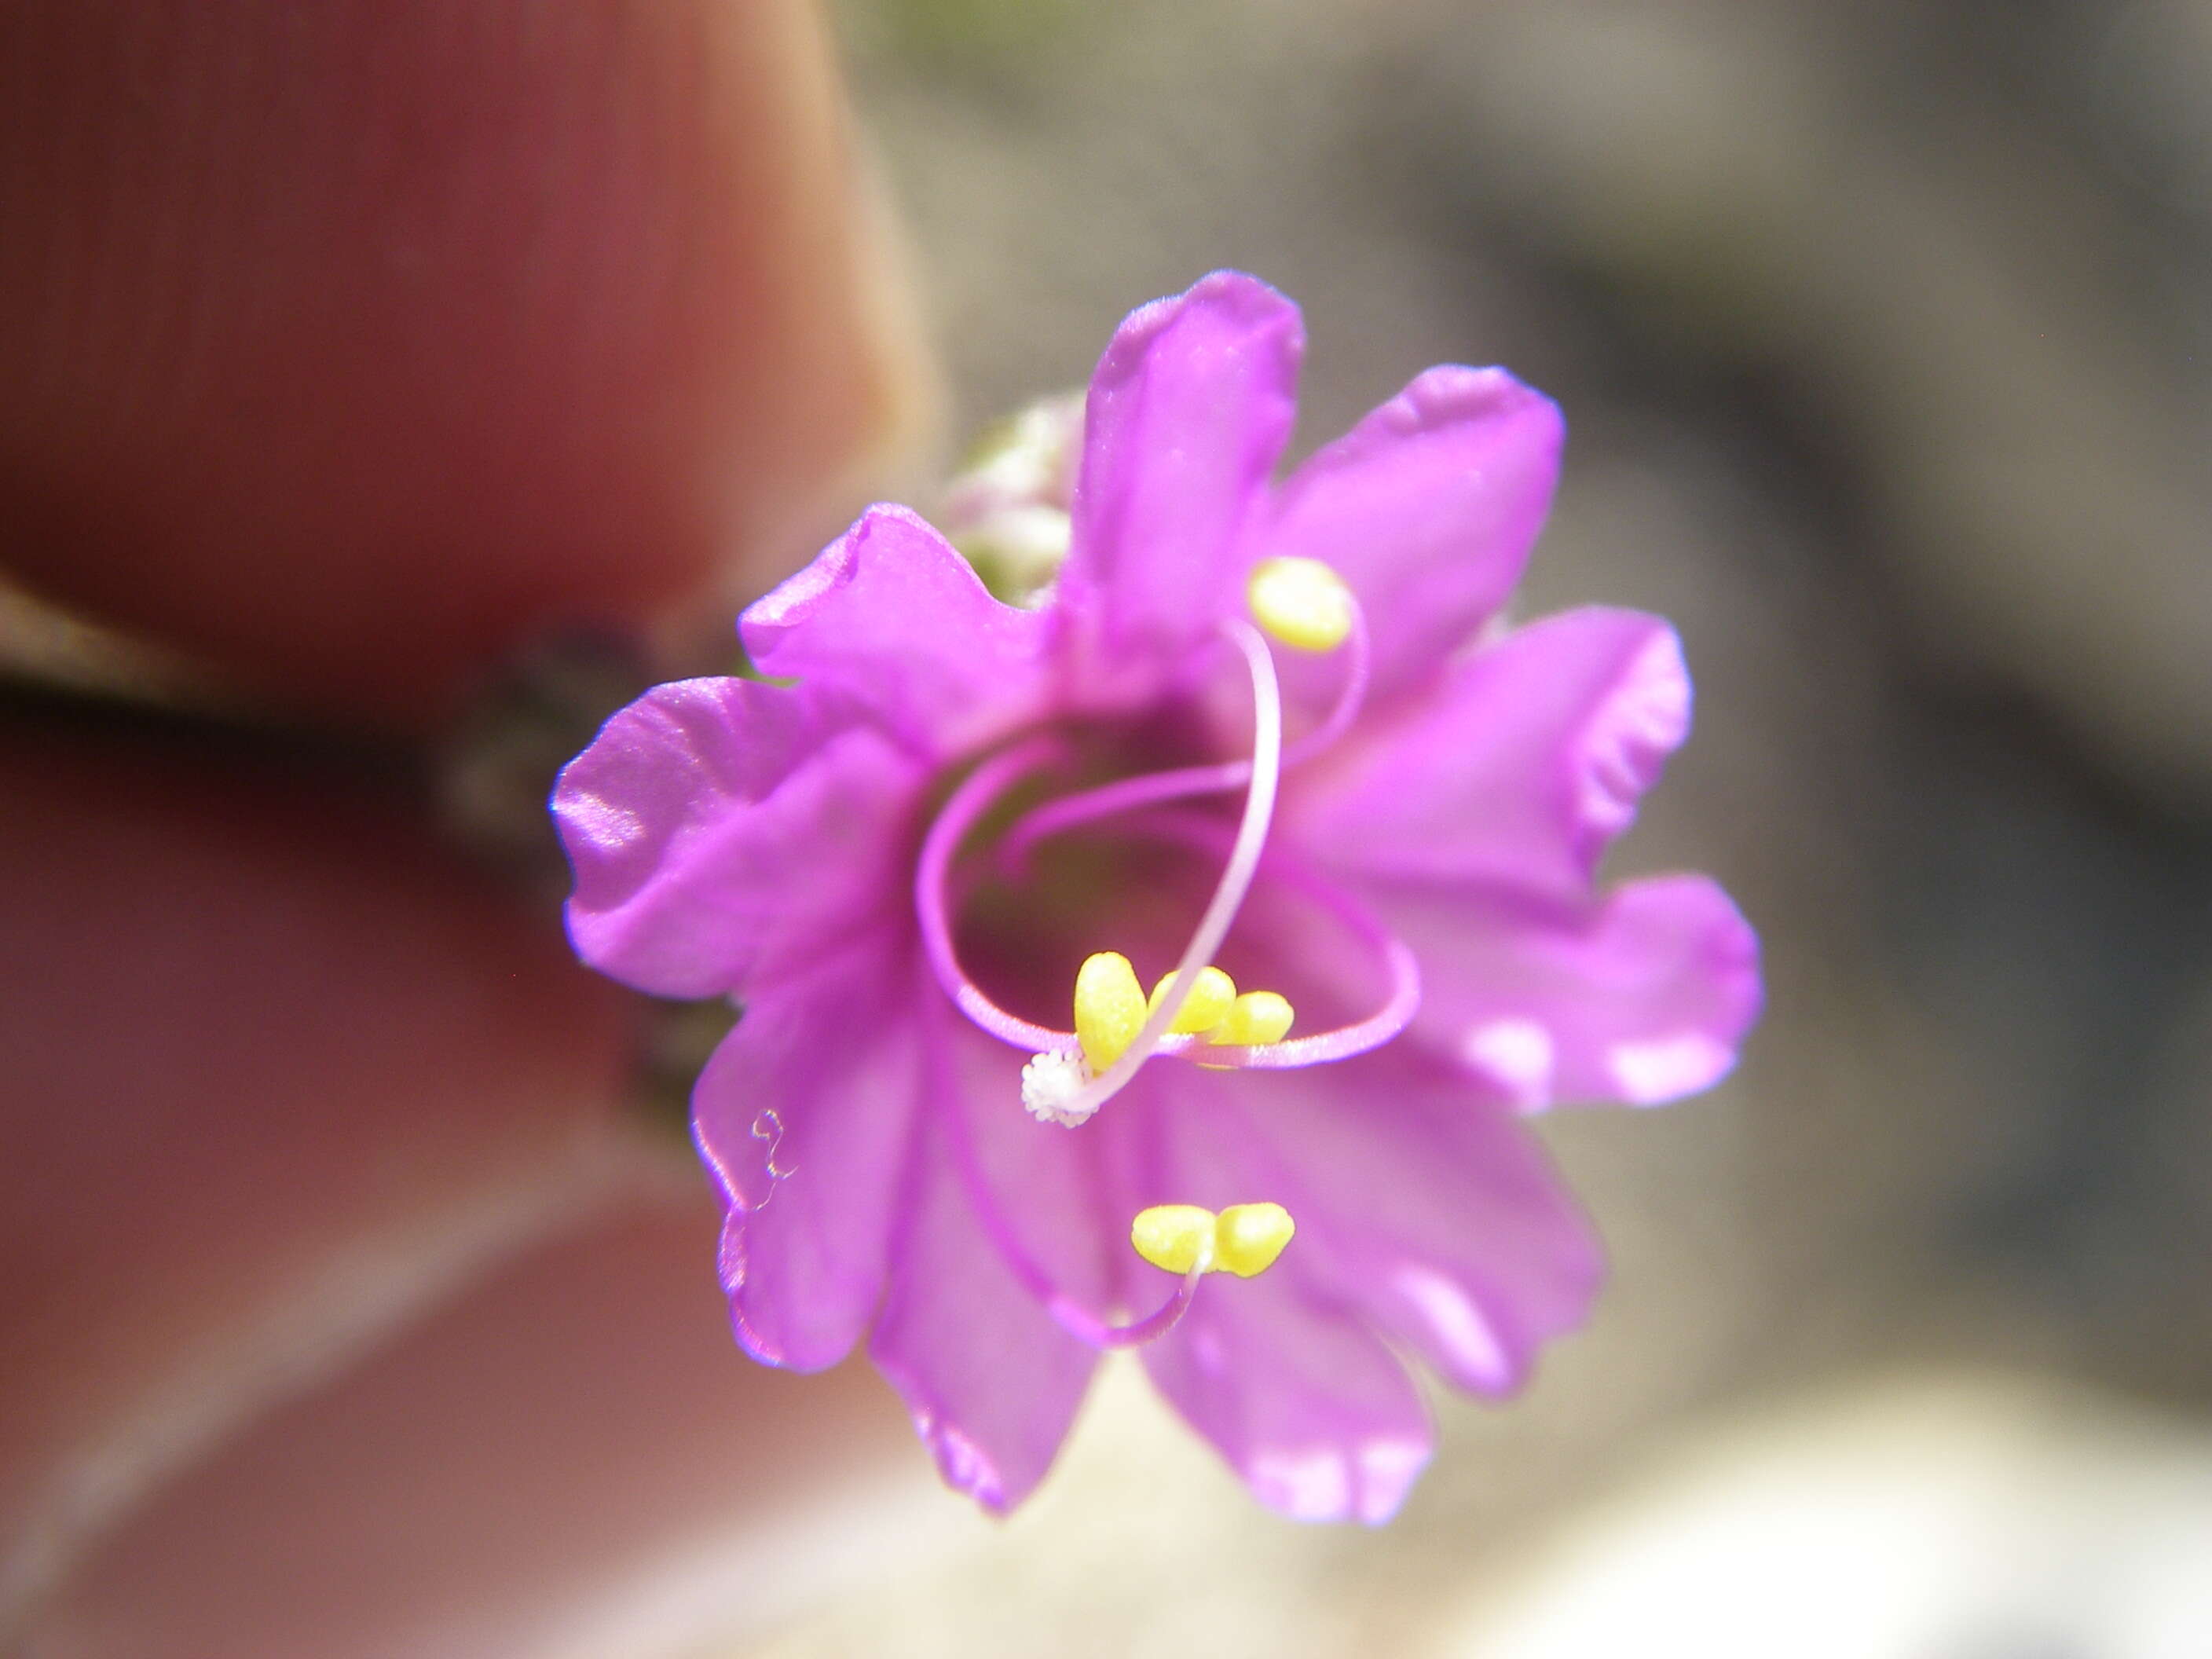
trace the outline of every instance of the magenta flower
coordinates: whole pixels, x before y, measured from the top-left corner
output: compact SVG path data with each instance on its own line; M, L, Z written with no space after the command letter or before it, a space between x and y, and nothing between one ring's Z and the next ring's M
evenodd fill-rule
M1516 1115L1565 1102L1661 1103L1725 1073L1760 1000L1755 939L1719 888L1692 875L1594 889L1595 866L1688 727L1691 691L1673 631L1654 617L1589 608L1506 631L1498 624L1552 495L1563 428L1554 405L1498 370L1435 368L1275 488L1304 342L1296 307L1255 278L1224 271L1127 319L1090 386L1065 564L1035 609L999 603L945 539L906 509L880 506L739 621L743 642L764 675L661 685L617 715L560 779L553 805L577 878L568 920L578 951L602 971L665 997L733 996L745 1011L696 1084L695 1133L727 1212L720 1264L739 1342L760 1361L807 1370L836 1364L864 1336L951 1483L999 1510L1024 1498L1052 1462L1103 1347L1138 1344L1156 1385L1269 1505L1304 1519L1387 1519L1431 1453L1431 1424L1401 1355L1484 1395L1512 1391L1543 1343L1582 1319L1601 1271L1589 1234ZM1148 1001L1121 956L1175 981Z

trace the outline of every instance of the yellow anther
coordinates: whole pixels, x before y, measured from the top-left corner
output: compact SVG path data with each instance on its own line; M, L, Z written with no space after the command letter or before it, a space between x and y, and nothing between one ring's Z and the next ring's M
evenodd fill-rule
M1074 988L1073 1018L1076 1034L1094 1076L1106 1071L1122 1054L1143 1026L1148 1005L1129 959L1119 953L1109 951L1091 954L1080 967Z
M1294 648L1318 653L1334 650L1352 630L1354 612L1352 592L1334 569L1320 561L1304 557L1274 557L1261 561L1254 569L1248 585L1248 604L1258 625L1275 639Z
M1132 1222L1131 1244L1148 1263L1170 1273L1228 1271L1243 1279L1255 1276L1273 1264L1294 1235L1294 1223L1286 1210L1278 1203L1262 1202L1231 1206L1218 1214L1198 1206L1174 1204L1152 1206L1139 1212Z
M1217 1045L1245 1047L1262 1045L1281 1041L1292 1026L1295 1011L1283 996L1270 991L1255 991L1238 995L1220 1023L1212 1030L1210 1041Z
M1215 1224L1214 1267L1247 1279L1256 1275L1273 1265L1294 1235L1294 1224L1288 1212L1278 1203L1262 1202L1232 1206L1221 1212Z
M1132 1223L1131 1241L1138 1254L1150 1264L1171 1273L1186 1273L1202 1263L1211 1271L1218 1220L1213 1212L1198 1206L1170 1204L1150 1207L1138 1213Z
M1238 995L1233 980L1220 969L1208 965L1198 970L1193 988L1168 1029L1175 1034L1193 1035L1208 1031L1226 1017ZM1147 1005L1147 1014L1156 1012L1174 989L1179 975L1172 970L1157 982Z

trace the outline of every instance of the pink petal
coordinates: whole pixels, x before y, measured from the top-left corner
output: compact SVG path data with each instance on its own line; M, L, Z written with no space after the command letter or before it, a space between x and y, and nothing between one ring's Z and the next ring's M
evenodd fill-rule
M1260 1502L1296 1520L1382 1523L1394 1516L1433 1451L1434 1429L1420 1396L1401 1364L1361 1322L1317 1302L1280 1263L1260 1278L1243 1281L1223 1273L1208 1278L1180 1326L1143 1352L1147 1371L1165 1398L1234 1468Z
M1345 577L1360 599L1374 643L1374 694L1383 697L1438 667L1498 611L1516 586L1548 510L1559 471L1565 423L1555 404L1500 369L1444 366L1426 371L1346 435L1310 458L1284 486L1262 540L1265 554L1322 559Z
M1729 1072L1761 1001L1757 938L1727 896L1707 878L1683 874L1626 884L1601 902L1573 902L1492 887L1419 883L1376 885L1369 895L1419 956L1424 970L1424 1004L1410 1035L1485 1081L1497 1096L1528 1112L1562 1102L1663 1103L1709 1087Z
M1389 1338L1420 1355L1456 1387L1493 1396L1513 1393L1525 1380L1542 1345L1582 1324L1604 1274L1597 1243L1534 1137L1510 1114L1469 1090L1465 1077L1402 1044L1340 1065L1217 1080L1218 1104L1185 1106L1177 1127L1184 1142L1215 1137L1214 1158L1245 1169L1248 1186L1291 1209L1298 1229L1297 1267L1338 1306L1355 1308Z
M1271 288L1243 274L1221 270L1202 279L1184 295L1152 303L1127 318L1099 362L1086 403L1084 453L1074 498L1073 547L1060 579L1058 611L1097 675L1119 665L1172 662L1210 635L1218 620L1242 606L1241 587L1251 557L1243 541L1248 519L1259 507L1294 419L1296 384L1304 338L1297 308Z
M662 684L612 717L588 748L561 773L551 810L576 878L566 918L578 954L599 970L657 995L699 997L728 993L782 963L806 959L872 916L886 892L902 891L902 855L910 856L910 812L927 775L921 763L812 692L718 678Z
M740 635L757 667L774 677L795 677L854 702L925 754L944 757L963 753L1030 717L1042 687L1039 655L1045 624L1041 615L1004 605L989 595L973 569L938 532L905 507L878 504L804 569L748 608L740 619Z
M725 1208L720 1268L740 1344L763 1362L802 1370L823 1370L844 1358L866 1328L883 1291L889 1242L925 1073L921 1021L915 1010L921 974L902 931L890 928L865 933L815 968L781 975L750 1000L739 1024L719 1047L699 1078L693 1097L695 1136Z
M1587 607L1523 627L1455 665L1432 696L1405 700L1397 710L1368 724L1323 760L1285 781L1282 833L1327 864L1369 874L1462 878L1477 876L1560 893L1584 890L1607 843L1632 823L1639 799L1688 732L1692 692L1675 634L1662 619L1624 611Z
M1169 1403L1216 1448L1261 1502L1299 1521L1389 1521L1430 1455L1434 1430L1405 1367L1313 1268L1312 1257L1330 1247L1306 1238L1302 1192L1290 1192L1260 1130L1231 1100L1253 1079L1164 1069L1164 1060L1099 1114L1100 1140L1110 1142L1120 1224L1152 1203L1200 1203L1212 1210L1270 1199L1289 1207L1299 1230L1280 1261L1256 1279L1208 1275L1179 1326L1144 1350L1144 1365ZM1139 1313L1158 1306L1176 1283L1123 1246L1125 1300Z
M1273 1127L1261 1113L1246 1115L1237 1099L1249 1092L1266 1108L1283 1073L1263 1079L1200 1073L1162 1062L1108 1106L1096 1124L1113 1166L1121 1232L1138 1210L1152 1204L1188 1201L1217 1210L1243 1201L1283 1201L1300 1229L1281 1260L1256 1279L1210 1275L1175 1331L1142 1350L1149 1374L1176 1409L1219 1450L1261 1501L1298 1520L1382 1522L1394 1514L1428 1458L1434 1439L1429 1416L1405 1367L1331 1284L1328 1243L1308 1236L1309 1194L1287 1179L1271 1145ZM1176 1281L1136 1259L1123 1243L1125 1300L1139 1313L1158 1305Z
M1066 1333L1016 1277L981 1218L956 1158L960 1124L974 1141L991 1203L1023 1245L1066 1291L1095 1310L1106 1307L1109 1279L1094 1181L1081 1133L1032 1120L1020 1106L1018 1077L1023 1057L945 1012L933 1026L933 1081L924 1099L913 1178L892 1252L889 1289L868 1352L902 1397L946 1481L998 1513L1011 1510L1033 1490L1054 1462L1097 1360L1097 1352Z

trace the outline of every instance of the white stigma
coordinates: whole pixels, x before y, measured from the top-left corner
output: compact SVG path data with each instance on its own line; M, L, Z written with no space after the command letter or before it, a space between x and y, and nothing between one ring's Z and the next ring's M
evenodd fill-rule
M1023 1105L1041 1121L1049 1121L1072 1127L1088 1121L1103 1100L1083 1101L1075 1110L1067 1109L1069 1102L1079 1101L1092 1079L1091 1070L1079 1051L1068 1050L1038 1054L1025 1064L1020 1079Z

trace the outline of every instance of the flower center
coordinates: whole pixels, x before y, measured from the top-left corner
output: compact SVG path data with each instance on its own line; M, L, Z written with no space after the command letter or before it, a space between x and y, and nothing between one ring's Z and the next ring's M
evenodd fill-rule
M1162 994L1146 1005L1127 959L1109 952L1089 957L1078 976L1074 1001L1078 1041L1091 1065L1103 1068L1057 1109L1056 1120L1072 1125L1084 1121L1130 1081L1146 1059L1157 1051L1225 939L1256 873L1272 818L1280 772L1282 708L1273 663L1266 642L1250 624L1236 618L1224 623L1223 634L1243 655L1251 675L1255 733L1244 809L1218 884ZM1144 1010L1134 1030L1126 1030L1127 1013Z
M1346 1058L1390 1040L1410 1021L1419 992L1412 954L1353 900L1287 860L1269 860L1271 878L1286 880L1335 916L1380 959L1390 988L1382 1009L1365 1020L1292 1040L1293 1008L1278 991L1239 991L1213 961L1262 866L1280 773L1332 744L1356 719L1370 677L1366 629L1355 598L1328 567L1310 560L1267 560L1255 569L1248 591L1255 622L1225 620L1220 636L1237 651L1249 676L1253 708L1252 749L1248 757L1142 775L1048 800L1017 818L1000 840L996 861L1002 872L1018 872L1042 840L1109 816L1129 815L1135 832L1212 853L1222 860L1214 890L1175 966L1146 996L1130 960L1117 951L1094 952L1076 975L1073 1031L1041 1025L1000 1007L963 968L952 940L951 886L955 858L970 831L1021 783L1072 754L1069 739L1054 732L1030 736L988 757L949 796L926 837L916 867L915 899L927 957L955 1006L982 1030L1032 1055L1019 1076L1022 1101L1039 1118L1072 1127L1085 1122L1156 1055L1217 1066L1273 1068ZM1345 650L1346 671L1335 703L1311 732L1285 750L1281 699L1273 656L1261 629L1297 649ZM1171 804L1243 787L1245 802L1232 834L1218 817L1167 810Z
M1281 772L1328 747L1356 720L1370 678L1368 637L1356 599L1330 568L1312 560L1269 560L1256 568L1247 592L1254 621L1227 619L1219 632L1246 666L1252 692L1252 742L1248 757L1133 776L1047 800L1016 818L999 841L996 861L1002 873L1018 873L1038 842L1082 824L1126 814L1133 832L1219 859L1219 877L1176 964L1146 994L1128 957L1113 950L1090 954L1076 975L1070 1032L1040 1025L1005 1010L964 971L952 939L953 873L957 856L973 830L1020 785L1073 754L1068 737L1052 731L1023 738L985 759L947 798L925 837L915 870L915 910L930 969L956 1007L981 1030L1031 1055L1019 1075L1021 1101L1038 1119L1073 1127L1087 1121L1156 1055L1221 1068L1274 1069L1348 1058L1390 1041L1408 1024L1419 1003L1419 982L1413 953L1350 896L1289 859L1267 858L1268 875L1330 914L1379 961L1389 989L1381 1009L1355 1023L1291 1039L1292 1005L1275 990L1243 991L1213 962L1262 867ZM1150 1340L1174 1327L1206 1273L1224 1270L1248 1278L1270 1266L1292 1236L1291 1217L1273 1203L1234 1205L1218 1215L1186 1204L1153 1206L1135 1218L1131 1243L1146 1261L1184 1278L1165 1304L1130 1325L1110 1325L1067 1297L1031 1256L993 1194L958 1110L949 1113L956 1159L979 1218L1016 1277L1073 1335L1102 1348ZM1345 653L1346 671L1335 703L1315 728L1285 750L1279 683L1267 635L1297 650ZM1243 787L1245 798L1233 829L1220 816L1173 805Z

